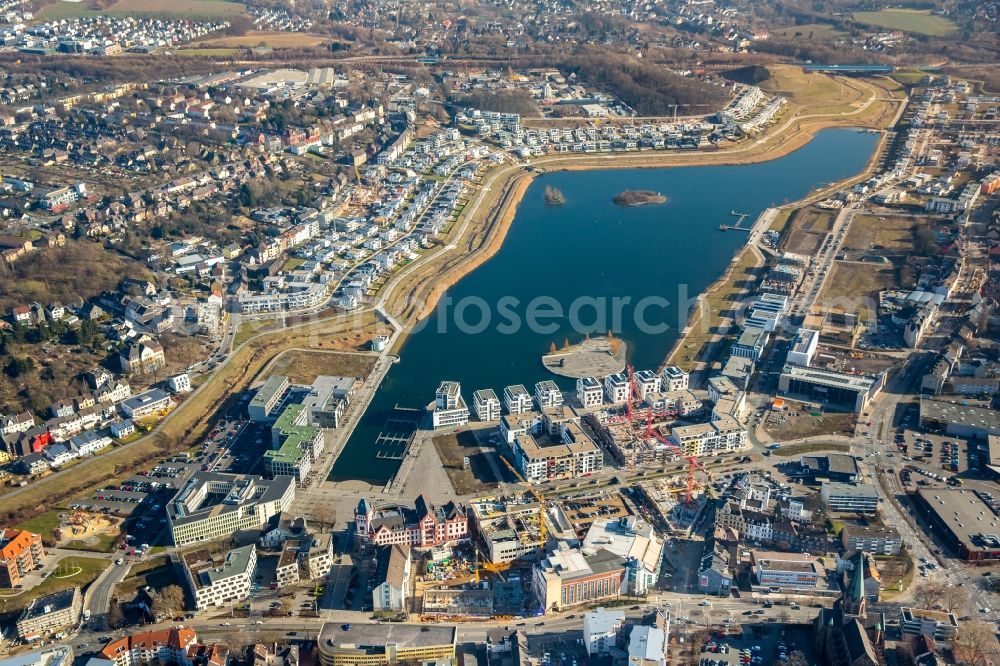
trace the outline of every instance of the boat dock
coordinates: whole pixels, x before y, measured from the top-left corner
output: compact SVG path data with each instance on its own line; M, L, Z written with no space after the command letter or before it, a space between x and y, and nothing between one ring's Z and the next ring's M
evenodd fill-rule
M741 226L748 216L748 213L739 213L735 211L731 211L731 215L738 218L734 225L729 225L723 224L719 225L719 230L722 231L734 230L739 231L750 232L752 227L745 227Z

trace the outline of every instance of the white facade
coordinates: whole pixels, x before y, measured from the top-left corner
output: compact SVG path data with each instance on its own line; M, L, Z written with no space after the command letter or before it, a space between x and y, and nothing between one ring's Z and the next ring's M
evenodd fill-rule
M182 373L177 375L173 376L168 379L168 385L171 391L175 393L185 393L190 391L192 387L189 375L186 373Z
M663 386L663 391L675 391L688 389L689 385L689 374L681 369L677 366L666 366L663 370L662 374Z
M609 403L618 404L626 402L628 398L630 388L630 384L628 375L624 373L619 373L610 375L604 378L604 389L606 398Z
M816 351L818 343L819 333L815 329L800 328L788 352L786 359L787 363L803 366L810 366Z
M607 610L603 608L598 608L585 614L583 621L583 640L587 654L591 657L608 654L610 650L616 646L624 621L624 612L619 610Z
M523 385L514 385L505 387L504 392L504 402L509 414L519 414L532 411L533 407L532 397Z
M577 380L576 385L576 391L577 397L581 405L585 408L596 408L602 406L604 399L604 391L600 382L592 377L585 377Z
M501 404L495 392L491 389L484 389L473 392L473 407L479 420L486 422L496 421L500 419L501 411Z

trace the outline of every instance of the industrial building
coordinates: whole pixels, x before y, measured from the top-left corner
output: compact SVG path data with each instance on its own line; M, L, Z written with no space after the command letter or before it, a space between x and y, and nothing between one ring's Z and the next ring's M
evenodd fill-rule
M937 535L947 541L952 548L956 550L961 558L970 561L995 561L1000 559L1000 519L990 506L985 503L978 493L949 488L936 489L919 489L914 496L917 506L922 515L932 526Z
M952 403L923 397L920 402L920 426L930 431L939 430L956 437L985 439L991 435L1000 435L1000 411L987 408Z

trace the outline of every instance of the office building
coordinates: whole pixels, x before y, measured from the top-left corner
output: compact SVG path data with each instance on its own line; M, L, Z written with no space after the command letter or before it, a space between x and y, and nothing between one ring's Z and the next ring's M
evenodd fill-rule
M295 496L295 481L293 477L284 476L269 480L253 475L242 475L211 472L195 472L166 506L167 518L175 546L228 537L239 531L260 529L274 516L289 508Z
M249 596L255 578L257 561L255 545L251 544L243 547L230 550L221 561L215 559L207 549L201 549L183 554L183 567L187 584L197 610L202 610L244 600Z
M787 364L802 366L810 366L816 352L819 336L819 331L813 329L799 328L786 357Z
M482 389L474 392L473 397L473 407L479 420L485 422L499 421L501 414L501 404L495 392L491 389Z
M452 381L442 381L435 393L435 401L432 406L432 425L434 429L459 426L467 424L469 420L469 410L462 396L460 383Z
M457 627L442 625L422 625L390 623L359 623L343 624L337 622L324 624L317 638L318 666L391 666L397 664L447 662L456 660Z
M821 404L825 407L853 412L863 412L869 401L877 395L884 385L885 376L884 372L874 376L844 373L830 370L794 365L786 365L779 378L778 393L784 396Z
M824 575L824 568L809 554L776 552L752 550L750 563L752 573L757 584L767 587L776 587L783 590L795 588L806 589L815 589L819 581Z
M8 529L0 529L0 588L14 588L21 584L23 577L40 566L45 554L41 536L24 530Z
M265 474L272 478L292 476L297 483L301 484L325 447L325 438L323 429L308 424L309 411L304 404L291 404L286 406L271 428L272 448L264 453L264 464Z
M822 478L829 481L854 484L860 481L862 477L857 461L853 455L847 454L829 454L825 455L808 455L800 457L800 475L805 478L812 479Z
M598 518L592 524L585 537L582 548L586 551L607 550L626 560L626 576L623 588L626 594L643 595L653 588L658 578L662 563L663 551L663 543L649 523L634 516L616 518Z
M494 565L503 564L522 558L531 558L541 553L544 544L542 525L543 517L541 504L529 493L476 498L470 502L470 513L472 520L472 529L478 542L485 544L485 553L489 562Z
M271 375L258 390L248 405L248 413L251 420L257 423L275 419L279 412L279 408L289 388L289 381L286 376L278 375Z
M733 344L731 348L731 353L736 356L741 357L748 358L756 362L759 361L769 340L769 332L760 328L751 328L744 329L739 337Z
M568 547L562 542L559 547L534 567L532 577L532 588L535 598L544 611L558 610L578 605L616 598L625 592L626 574L626 563L620 556L602 548L594 552L585 552L578 548Z
M879 498L876 490L872 486L864 485L856 485L834 482L823 482L820 491L821 500L830 512L848 512L868 514L873 514L877 512Z

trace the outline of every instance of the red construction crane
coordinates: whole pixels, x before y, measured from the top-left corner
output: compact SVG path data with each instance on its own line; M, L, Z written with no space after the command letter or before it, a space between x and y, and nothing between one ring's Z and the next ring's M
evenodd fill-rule
M691 505L693 497L693 491L696 485L695 478L695 470L697 469L703 472L707 476L709 483L712 478L711 472L697 461L696 457L691 455L685 454L681 448L653 428L653 412L651 407L647 412L645 438L654 437L659 441L677 452L687 460L688 466L685 499L686 504Z

